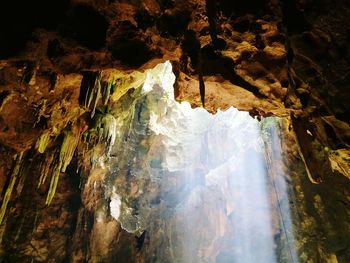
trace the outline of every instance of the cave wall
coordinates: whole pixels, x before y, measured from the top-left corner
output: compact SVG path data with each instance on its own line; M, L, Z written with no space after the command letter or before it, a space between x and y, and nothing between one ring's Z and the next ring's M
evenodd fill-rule
M97 223L98 208L105 209L103 199L103 171L93 166L107 146L100 141L112 139L107 136L98 139L98 125L108 123L104 117L112 107L127 107L130 85L141 85L144 80L143 72L168 59L176 76L175 96L178 101L189 101L193 107L201 107L200 82L205 86L205 108L211 113L234 106L240 110L249 111L252 116L278 116L286 120L286 129L294 134L285 143L299 146L287 156L292 162L291 169L300 182L299 206L303 217L317 216L320 221L332 221L328 232L318 230L315 222L304 221L314 226L313 250L306 258L322 262L325 247L338 256L338 262L346 262L349 258L348 239L349 225L345 223L349 208L349 142L350 138L349 115L349 16L350 8L348 1L281 0L237 1L198 1L192 0L170 1L143 0L125 1L74 0L45 2L11 1L1 3L0 30L0 184L2 202L1 213L1 259L5 262L49 261L54 262L110 262L115 258L142 262L142 253L137 246L139 239L121 229L120 224L110 216L102 223ZM329 243L322 239L321 245L316 241L320 231ZM90 136L91 145L86 143L86 133ZM324 207L322 212L310 204ZM307 227L301 231L309 233Z

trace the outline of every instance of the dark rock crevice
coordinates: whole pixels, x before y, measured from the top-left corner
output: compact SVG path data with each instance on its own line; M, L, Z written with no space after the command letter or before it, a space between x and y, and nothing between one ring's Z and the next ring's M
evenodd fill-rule
M0 58L13 56L23 49L28 40L32 39L32 33L35 28L40 27L46 28L51 30L56 29L59 22L63 17L64 12L69 8L70 0L56 0L48 2L43 0L40 0L33 2L18 0L20 1L3 1L0 5L0 40L1 38L0 47Z
M107 19L94 8L88 5L81 4L73 6L69 11L67 11L59 30L62 35L69 37L77 41L78 43L91 49L95 49L96 50L105 47L106 41L106 33L109 25Z

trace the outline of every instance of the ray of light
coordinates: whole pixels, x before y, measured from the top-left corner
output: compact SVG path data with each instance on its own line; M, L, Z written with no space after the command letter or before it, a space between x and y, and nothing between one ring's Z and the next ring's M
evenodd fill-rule
M219 111L213 115L200 108L192 109L188 103L177 103L173 97L173 76L169 62L148 73L141 95L135 104L134 114L129 120L127 132L118 132L125 136L117 141L129 141L128 147L121 152L118 169L128 175L128 182L135 180L144 187L126 200L118 195L124 190L116 184L111 199L111 209L121 223L123 228L130 232L141 233L146 229L148 242L144 250L146 262L216 262L253 263L296 262L296 251L290 248L293 241L290 207L279 200L280 193L288 195L282 171L279 167L281 161L281 150L278 146L280 142L275 128L270 128L265 139L259 122L246 112L241 112L232 107L224 112ZM289 257L281 262L280 242L275 240L281 232L285 231L286 243L281 249L289 249Z

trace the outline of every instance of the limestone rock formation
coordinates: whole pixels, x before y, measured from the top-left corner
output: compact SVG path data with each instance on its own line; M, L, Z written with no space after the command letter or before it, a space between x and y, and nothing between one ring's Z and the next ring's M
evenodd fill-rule
M211 242L203 229L201 241L193 241L204 248L200 257L203 262L229 262L239 251L218 247L236 233L228 227L230 222L240 221L239 215L234 215L235 204L219 205L213 210L208 209L227 195L225 188L215 193L207 188L217 175L204 172L203 167L192 167L193 187L186 188L183 175L177 168L187 166L197 149L175 151L171 147L182 147L174 127L193 114L203 114L201 123L187 121L178 131L192 125L200 131L210 118L233 114L231 107L248 112L262 126L268 175L274 175L276 194L270 201L271 206L289 207L295 250L300 262L350 262L350 194L349 60L349 2L345 0L267 0L251 1L157 0L105 1L87 0L41 1L6 1L0 4L0 183L1 200L0 221L0 258L2 262L167 262L174 262L174 255L179 255L178 262L196 262L198 255L173 254L167 241L176 243L174 251L186 251L180 235L172 234L174 224L185 225L186 215L198 208L198 216L209 220L190 222L191 228L208 229L218 238ZM271 212L274 241L279 252L276 262L291 262L287 239L292 237L281 228L281 214L286 215L286 210ZM165 165L172 173L163 186L167 195L160 195L159 183L151 173ZM237 156L224 146L210 150L223 158ZM182 201L179 214L169 215L171 206ZM270 140L273 133L281 140L280 149ZM145 165L151 166L140 174L132 173ZM186 107L189 116L184 116L176 107ZM184 200L177 200L174 195L179 192L184 194ZM196 136L185 139L194 143L200 136ZM160 159L161 150L165 152L166 160ZM162 244L162 253L157 252L157 244ZM165 126L175 134L168 135ZM173 138L167 144L163 137ZM168 221L154 216L167 216ZM205 109L201 108L204 99Z

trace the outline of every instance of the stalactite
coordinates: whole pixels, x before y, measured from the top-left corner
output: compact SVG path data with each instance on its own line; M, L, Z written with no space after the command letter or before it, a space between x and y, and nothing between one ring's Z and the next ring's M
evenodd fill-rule
M50 172L51 165L53 162L55 156L56 155L52 154L45 158L45 162L41 165L39 182L38 183L38 188L45 183L47 177Z
M63 142L61 146L58 160L55 164L52 170L51 180L46 200L46 204L49 205L51 202L55 194L58 182L59 177L61 172L65 172L67 167L71 161L78 143L80 135L79 128L75 127L70 131L64 131L64 137ZM43 178L45 178L45 174Z
M19 179L16 188L16 192L18 196L20 195L24 187L25 181L29 172L31 163L28 162L28 158L25 158L22 163L21 168L19 172Z
M85 78L89 78L82 82L82 85L87 86L84 88L86 91L84 102L84 106L90 109L91 111L91 118L93 118L100 100L102 100L102 105L106 106L107 105L111 95L115 89L116 83L116 77L111 74L109 77L108 81L102 81L101 72L98 72L95 78L87 77ZM93 82L93 84L90 83Z
M116 86L115 79L112 75L109 79L106 86L104 87L103 92L103 105L106 106L109 100L110 96L113 92L115 89L115 84Z
M20 225L19 226L17 230L17 232L14 238L14 241L17 241L20 236L23 226L24 223L26 218L24 215L21 219Z
M19 173L23 159L23 152L20 152L22 153L16 155L15 158L16 160L15 165L11 174L10 178L10 182L6 190L3 200L2 205L0 209L0 224L1 224L3 220L6 213L8 203L11 197L11 195Z
M102 131L102 137L101 139L105 142L107 155L108 154L109 154L113 145L114 145L116 137L117 124L116 120L113 115L109 114L107 114L102 118L102 122L100 128Z
M103 143L105 146L105 152L107 156L108 156L115 142L117 129L117 122L115 118L112 114L108 113L103 113L96 115L94 120L95 124L91 129L84 134L84 141L88 146L88 150L91 146L94 147L98 143Z
M55 168L57 169L54 169L52 175L51 174L51 179L49 189L46 200L45 204L50 205L55 194L57 186L60 173L60 169L59 168Z
M0 225L0 244L2 244L4 233L6 228L7 218L6 216L3 221Z
M91 109L91 118L93 118L97 104L101 96L101 75L99 71L95 77L91 77L91 75L87 75L85 80L82 81L82 85L88 86L84 88L82 86L81 89L86 89L85 97L84 102L84 106ZM91 83L93 80L93 84Z
M36 211L34 220L33 225L32 234L31 232L32 236L35 230L36 230L38 218L38 211Z
M59 162L61 163L61 171L64 172L65 172L67 167L71 161L72 158L74 154L74 152L77 146L78 140L79 138L75 135L79 135L80 134L75 134L71 131L67 131L69 132L66 132L64 140L61 147Z
M50 133L49 131L45 131L39 138L36 143L35 149L36 148L37 149L39 153L44 153L47 147L50 142Z
M94 98L93 103L91 114L91 117L92 119L95 114L97 104L101 97L101 81L99 77L95 80L95 83L92 95L93 95ZM91 102L90 100L90 102L89 105Z

